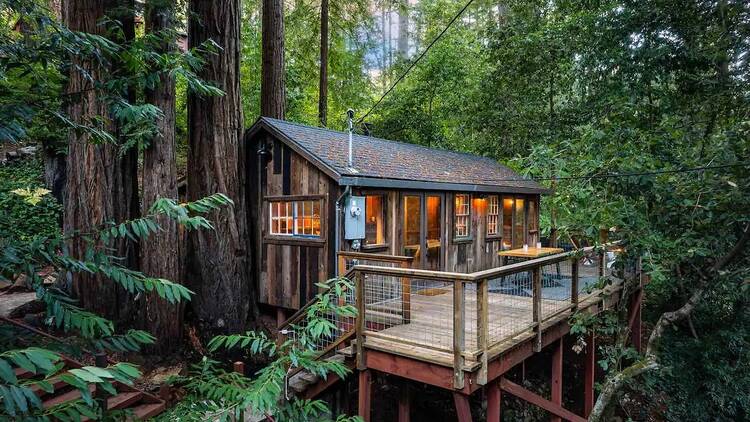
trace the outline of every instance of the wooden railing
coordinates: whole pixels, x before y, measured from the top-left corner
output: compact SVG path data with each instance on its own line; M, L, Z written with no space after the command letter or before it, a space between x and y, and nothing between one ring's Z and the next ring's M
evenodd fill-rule
M414 355L432 353L451 356L454 370L454 386L459 389L464 387L464 371L467 366L479 366L478 383L486 383L488 358L492 350L520 335L533 335L536 350L541 349L542 327L544 322L575 310L582 298L596 293L595 288L607 273L607 247L589 248L544 257L473 273L444 272L409 268L404 265L389 267L355 264L351 274L355 280L358 315L356 323L357 351L358 366L364 369L364 345L380 343L381 347L398 346L414 348Z
M372 254L356 252L340 252L338 256L339 266L339 277L353 279L353 266L364 263L378 267L394 267L399 268L408 267L412 261L411 257L385 255L381 254ZM314 344L306 344L317 353L318 358L326 357L354 336L356 323L354 319L342 317L331 313L319 316L328 320L338 328L334 336L318 338ZM303 330L307 322L308 312L318 299L314 297L278 327L279 339L281 340L295 335L295 328ZM339 305L354 304L354 292L347 292L344 296L339 298Z

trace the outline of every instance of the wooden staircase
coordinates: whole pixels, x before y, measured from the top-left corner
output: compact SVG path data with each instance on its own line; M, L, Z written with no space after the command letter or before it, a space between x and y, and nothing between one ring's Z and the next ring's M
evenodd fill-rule
M165 401L153 395L122 383L113 380L112 384L118 392L115 396L107 396L107 411L125 411L130 421L149 419L163 412L166 406ZM48 409L54 406L80 399L82 395L80 390L62 381L58 375L48 380L54 391L48 392L36 386L32 389L42 402L43 408ZM34 373L22 368L14 368L17 378L30 381L35 380L42 381L43 375ZM64 366L60 374L64 373L70 369L82 368L82 364L67 357L63 357ZM95 384L89 384L89 390L93 395L96 391ZM81 421L88 421L85 417Z
M304 399L313 399L328 388L337 383L341 379L335 374L328 374L327 378L323 379L316 374L313 374L308 371L302 370L290 376L288 380L288 393ZM355 354L353 346L350 345L344 348L336 350L334 354L323 359L330 361L335 361L343 364L351 370L355 368L355 362L354 358Z

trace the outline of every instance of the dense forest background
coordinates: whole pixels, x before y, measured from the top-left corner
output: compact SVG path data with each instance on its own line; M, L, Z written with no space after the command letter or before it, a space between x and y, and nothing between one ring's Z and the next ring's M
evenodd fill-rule
M1 147L9 150L30 142L43 145L41 157L17 167L0 167L0 237L4 245L3 275L23 273L17 257L31 240L59 235L62 214L65 232L90 230L96 222L77 224L89 217L63 211L110 196L123 205L106 210L97 223L149 217L176 237L177 204L149 205L160 197L177 198L177 184L162 191L157 165L173 156L175 175L187 177L187 200L196 201L215 193L190 177L216 174L216 165L237 176L242 134L261 114L344 130L347 109L354 109L359 133L490 156L555 189L542 203L542 227L547 238L597 240L604 231L641 257L650 279L645 298L646 347L642 355L616 341L601 345L601 365L608 376L599 390L616 404L608 410L635 420L746 420L750 415L750 256L747 252L750 213L750 3L738 0L473 1L443 35L442 31L467 3L453 1L321 0L218 2L229 10L212 10L212 2L148 2L151 9L133 3L132 20L102 13L75 17L73 5L95 8L85 2L2 1ZM86 255L86 242L72 241L72 251L104 261L99 277L110 276L121 265L177 281L186 279L176 261L162 269L163 257L210 251L211 236L191 231L186 252L150 246L139 252L115 239L116 254ZM87 137L93 144L116 145L102 157L132 170L128 181L93 192L70 190L97 179L97 174L58 167L88 153L74 148L73 133ZM251 305L209 331L240 331L258 315ZM173 150L154 150L160 139L152 123L173 119ZM197 132L229 151L225 163L209 163ZM191 208L190 228L201 228L203 215L229 204L223 198ZM150 293L145 309L160 309L162 321L182 307ZM214 225L217 233L249 235L233 214ZM35 209L26 206L34 191L14 195L13 190L46 185L53 194L40 193ZM192 22L225 20L233 32L216 34ZM202 308L199 295L189 317L210 320L211 303ZM266 9L284 17L271 35L262 15ZM123 309L115 316L103 301L98 310L116 321L141 310ZM240 176L223 192L233 199L244 194ZM87 81L100 81L96 97L79 98L84 92ZM248 269L224 260L221 267L241 278ZM605 318L588 327L617 338ZM103 38L79 37L68 31L98 32ZM84 292L76 277L68 281L68 290ZM198 260L191 273L210 279ZM142 183L142 200L133 202L133 187ZM57 186L60 173L67 174L67 192ZM128 321L130 325L146 329L153 321ZM147 287L149 277L127 273ZM239 205L228 208L239 217L246 211ZM239 300L252 301L251 287ZM112 122L97 116L113 114ZM112 258L126 256L129 264Z

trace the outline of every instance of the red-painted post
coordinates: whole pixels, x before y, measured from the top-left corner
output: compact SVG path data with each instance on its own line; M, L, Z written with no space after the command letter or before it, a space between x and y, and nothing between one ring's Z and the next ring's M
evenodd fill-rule
M595 337L593 333L587 338L586 349L584 359L585 359L584 366L584 416L588 418L594 406L594 386L596 367L596 356Z
M371 371L366 369L359 372L359 384L358 407L358 415L362 418L364 422L370 422L371 412Z
M502 415L502 391L499 387L498 380L486 386L487 392L487 422L500 422Z
M562 394L563 372L563 338L560 338L560 340L554 344L554 350L552 359L551 378L551 401L556 404L562 406ZM557 416L551 416L551 422L562 422L561 418Z
M399 400L398 405L398 422L410 422L410 388L408 382L405 381L401 383L401 388Z
M469 396L455 391L454 390L453 394L458 420L458 422L471 422L472 418L470 408Z

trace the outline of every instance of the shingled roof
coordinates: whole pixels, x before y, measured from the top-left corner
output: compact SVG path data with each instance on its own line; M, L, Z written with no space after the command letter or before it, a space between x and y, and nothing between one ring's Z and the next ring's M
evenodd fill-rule
M262 116L250 130L251 137L263 128L314 163L342 185L416 189L492 192L545 193L549 191L534 181L526 179L493 159L476 155L428 147L355 134L353 138L353 168L348 168L348 133L304 125Z

